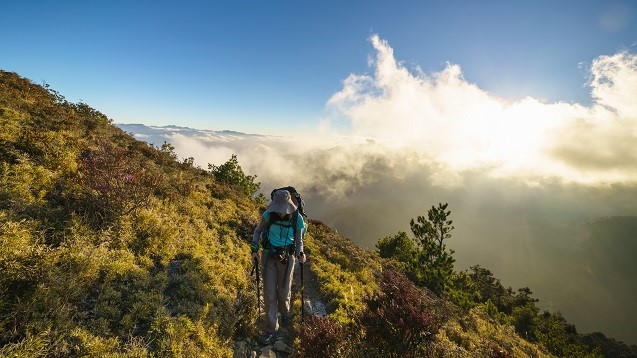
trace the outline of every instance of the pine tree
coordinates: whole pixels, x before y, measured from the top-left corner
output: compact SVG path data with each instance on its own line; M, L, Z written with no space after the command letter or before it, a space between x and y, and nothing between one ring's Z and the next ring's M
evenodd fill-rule
M443 292L453 273L453 267L455 260L452 255L455 251L446 249L445 241L451 237L450 232L454 229L453 222L449 217L451 212L447 210L448 204L443 204L439 203L438 207L433 207L428 210L427 217L420 216L410 221L410 226L419 249L418 256L416 262L415 272L419 283L439 294Z

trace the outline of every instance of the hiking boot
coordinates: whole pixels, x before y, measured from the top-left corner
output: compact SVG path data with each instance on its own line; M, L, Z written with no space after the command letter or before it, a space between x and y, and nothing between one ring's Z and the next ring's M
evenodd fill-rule
M270 345L274 344L276 337L276 332L266 332L261 338L261 343L264 345Z
M282 326L288 326L291 322L291 314L289 313L283 313L285 314L281 314L280 321Z

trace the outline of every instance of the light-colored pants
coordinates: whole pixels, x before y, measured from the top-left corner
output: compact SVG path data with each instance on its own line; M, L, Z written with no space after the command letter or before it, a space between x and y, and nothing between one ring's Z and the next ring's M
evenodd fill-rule
M294 266L296 261L295 255L289 255L288 263L284 264L274 257L266 251L262 253L262 264L263 280L265 309L267 321L266 328L266 332L275 332L278 328L277 313L288 314L290 310L291 289Z

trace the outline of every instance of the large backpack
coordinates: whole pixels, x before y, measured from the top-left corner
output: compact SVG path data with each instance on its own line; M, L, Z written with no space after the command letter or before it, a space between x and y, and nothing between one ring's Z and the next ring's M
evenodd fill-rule
M284 187L275 189L271 192L271 199L274 200L274 193L279 190L287 190L291 195L292 199L297 206L297 210L292 214L291 219L291 224L294 231L294 236L296 236L296 227L297 223L298 215L302 215L305 219L307 216L304 211L304 202L301 196L295 188L291 186ZM261 235L261 243L265 249L269 246L268 234L271 226L276 223L281 219L276 215L270 215L265 229ZM305 235L305 231L303 231L302 235Z

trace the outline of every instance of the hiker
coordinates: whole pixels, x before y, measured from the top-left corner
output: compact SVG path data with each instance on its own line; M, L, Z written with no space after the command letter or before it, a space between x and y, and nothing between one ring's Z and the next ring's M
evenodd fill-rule
M297 259L301 264L307 260L303 250L303 233L306 227L303 218L293 200L289 191L281 189L272 192L272 200L254 231L251 247L253 261L258 260L259 238L263 249L261 261L266 319L266 326L263 341L264 345L274 343L279 323L276 315L280 313L280 324L285 325L289 324L291 319L290 312L291 289L294 266Z

